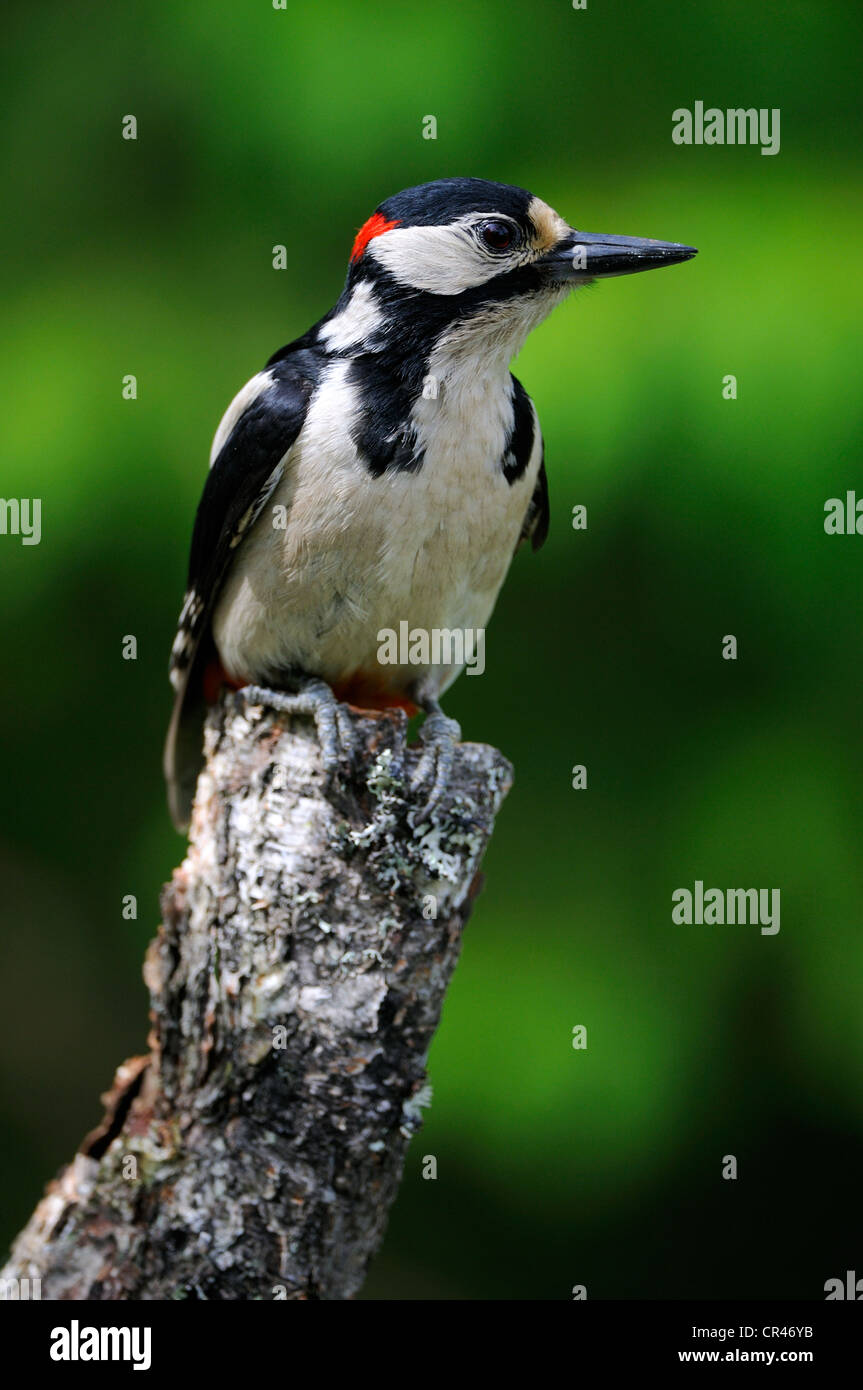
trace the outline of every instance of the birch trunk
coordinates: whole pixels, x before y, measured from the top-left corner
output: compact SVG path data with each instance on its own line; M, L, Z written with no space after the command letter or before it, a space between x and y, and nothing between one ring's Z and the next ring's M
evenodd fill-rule
M459 744L448 789L429 826L409 828L409 775L419 753L406 745L406 720L400 713L375 718L351 714L361 750L353 771L334 784L324 774L313 721L249 704L242 693L226 696L207 718L205 769L199 782L188 855L162 893L163 924L148 951L144 975L151 993L150 1053L121 1065L106 1100L106 1118L50 1187L16 1244L2 1278L40 1278L42 1299L345 1299L359 1290L370 1258L378 1248L427 1095L426 1060L479 880L479 865L512 774L499 752L481 745Z

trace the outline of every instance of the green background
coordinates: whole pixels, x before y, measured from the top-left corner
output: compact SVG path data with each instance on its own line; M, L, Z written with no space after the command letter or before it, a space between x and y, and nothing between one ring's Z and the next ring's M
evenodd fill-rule
M147 1003L139 963L158 922L158 888L183 853L164 808L159 754L171 702L165 667L183 587L190 528L215 424L239 385L335 302L355 230L387 194L430 178L464 173L528 186L582 230L651 236L699 246L695 263L581 291L532 336L515 368L539 408L547 449L553 529L541 555L519 554L489 630L486 676L459 681L445 701L469 738L497 744L517 767L429 1064L435 1097L363 1297L566 1299L580 1282L592 1298L823 1297L824 1280L861 1266L859 1187L863 1148L861 595L862 538L824 535L824 501L863 484L859 460L861 126L855 69L863 17L857 3L643 3L615 0L406 4L130 2L6 7L3 161L2 496L43 498L43 542L34 548L0 535L2 1003L0 1237L11 1239L49 1178L101 1116L97 1098L121 1059L145 1048ZM782 889L781 931L671 924L671 891L694 883ZM671 111L704 104L781 108L781 150L673 145ZM570 789L572 764L587 764L588 790ZM437 1155L438 1181L421 1180L422 1155ZM121 898L138 895L138 921L123 921ZM138 116L138 141L120 139L125 114ZM121 659L123 635L138 637L138 661ZM724 1154L737 1155L738 1181L722 1181ZM138 400L121 399L124 374L138 376ZM288 270L273 271L271 247L287 246ZM588 1026L588 1051L571 1048L575 1024ZM589 508L586 532L569 524L577 503ZM722 399L725 374L738 376L738 400ZM738 660L721 659L727 633L738 637ZM426 114L437 116L437 140L421 138Z

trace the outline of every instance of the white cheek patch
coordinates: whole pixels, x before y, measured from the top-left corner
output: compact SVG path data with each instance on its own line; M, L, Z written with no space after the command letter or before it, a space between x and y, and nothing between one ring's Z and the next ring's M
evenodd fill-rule
M370 242L367 252L402 285L412 289L444 295L455 295L484 283L499 273L505 263L485 257L467 229L456 224L448 226L422 226L391 230Z
M274 379L272 371L268 370L259 373L249 380L232 401L218 426L211 448L209 466L212 466L231 434L243 412L265 391L271 387Z
M384 322L384 318L369 282L360 282L353 291L345 308L324 326L319 335L334 351L344 350L367 341Z

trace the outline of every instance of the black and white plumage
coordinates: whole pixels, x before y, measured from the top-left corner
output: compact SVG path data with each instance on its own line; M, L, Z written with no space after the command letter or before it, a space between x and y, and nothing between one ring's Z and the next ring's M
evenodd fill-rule
M484 630L516 547L525 539L538 549L548 533L548 494L540 429L533 404L508 367L530 332L580 282L687 259L693 250L673 244L577 234L549 206L522 189L475 179L447 179L404 191L382 204L357 235L344 291L334 308L306 334L275 354L232 402L217 431L192 539L188 584L170 664L176 699L164 760L172 814L179 826L187 821L201 756L201 728L208 673L215 669L234 682L285 688L302 675L323 680L340 696L371 707L433 705L460 668L380 665L378 633L383 629Z

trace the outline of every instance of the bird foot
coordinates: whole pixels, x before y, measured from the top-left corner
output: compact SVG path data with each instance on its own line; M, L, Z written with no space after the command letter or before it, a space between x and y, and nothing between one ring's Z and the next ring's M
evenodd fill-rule
M418 735L424 748L411 780L411 789L414 795L421 794L427 786L428 792L422 805L408 815L409 823L414 830L429 820L448 783L456 744L461 740L461 730L459 724L445 715L436 701L427 701L426 706L428 713Z
M242 694L252 703L259 702L290 715L308 715L314 719L325 771L330 775L340 772L348 772L352 767L357 745L357 741L349 712L338 702L329 686L321 679L309 678L301 681L296 692L278 691L255 685L245 686Z

